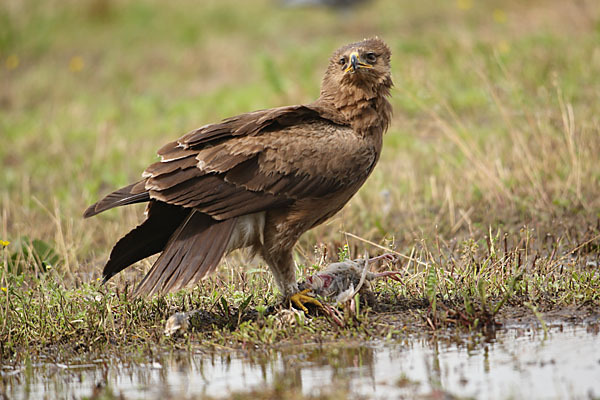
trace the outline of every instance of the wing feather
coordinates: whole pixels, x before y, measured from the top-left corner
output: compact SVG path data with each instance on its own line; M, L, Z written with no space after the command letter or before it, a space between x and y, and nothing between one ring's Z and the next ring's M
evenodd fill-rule
M133 190L140 182L136 182L113 192L106 196L98 202L91 205L87 208L83 214L84 218L88 218L102 212L115 207L137 203L149 201L150 197L147 192L137 193Z
M179 160L179 162L166 162L160 161L152 164L143 172L143 177L150 177L154 176L163 175L174 171L179 170L190 168L196 166L198 162L196 158L197 153L195 151L193 154L185 158Z
M236 220L232 218L225 221L216 221L205 214L193 211L189 215L174 232L161 255L136 289L136 295L150 295L156 293L165 293L177 290L191 284L195 283L216 268L228 245Z
M158 202L153 201L149 203L147 219L119 240L112 249L109 259L104 268L103 272L104 282L108 281L112 277L125 268L133 263L150 256L163 250L171 235L190 212L190 210Z
M185 182L189 181L194 178L204 175L202 171L195 167L190 167L185 169L175 169L174 171L160 175L149 177L146 182L145 189L152 191L163 191Z

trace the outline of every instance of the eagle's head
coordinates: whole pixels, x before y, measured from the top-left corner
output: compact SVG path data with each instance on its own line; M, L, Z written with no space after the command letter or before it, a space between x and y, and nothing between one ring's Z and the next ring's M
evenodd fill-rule
M389 47L380 39L376 37L346 45L335 51L330 59L329 65L322 84L321 93L322 97L331 97L336 98L340 95L359 96L369 99L382 95L388 95L392 84L390 66L391 53Z

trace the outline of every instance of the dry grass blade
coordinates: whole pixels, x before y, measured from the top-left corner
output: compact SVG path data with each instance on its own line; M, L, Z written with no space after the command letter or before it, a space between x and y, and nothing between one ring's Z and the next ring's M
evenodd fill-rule
M349 236L353 238L369 244L370 245L386 251L393 254L410 261L423 266L428 266L428 264L414 258L415 257L405 255L394 250L380 245L367 239L360 237L349 232L341 232L345 235Z

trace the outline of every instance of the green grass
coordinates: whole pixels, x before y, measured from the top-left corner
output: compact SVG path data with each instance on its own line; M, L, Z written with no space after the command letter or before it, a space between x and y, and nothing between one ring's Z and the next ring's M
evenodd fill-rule
M230 1L208 2L192 6L187 2L92 0L86 2L31 0L0 5L0 239L11 242L0 251L0 337L2 360L20 363L24 354L60 356L62 349L104 352L119 344L131 351L150 351L153 345L175 346L184 342L234 346L305 340L309 337L398 337L400 322L412 317L414 331L457 326L468 330L500 318L511 307L537 307L542 310L599 304L600 134L598 111L600 79L600 7L592 1L574 3L561 1L417 2L379 1L344 14L320 9L284 9L267 0L248 5ZM359 194L335 218L305 235L297 247L297 263L310 266L337 259L337 251L347 243L351 257L384 252L366 240L416 259L427 266L402 258L403 284L380 283L378 306L362 308L359 316L346 310L347 326L339 330L323 317L299 321L292 326L278 324L279 314L263 315L255 312L278 302L270 276L263 264L233 254L215 275L194 290L159 299L132 301L124 292L138 281L151 262L142 262L104 288L96 281L113 242L141 220L142 206L113 210L88 221L80 217L86 206L108 191L136 179L145 166L154 161L156 148L198 126L255 109L314 100L330 53L340 45L372 35L382 36L393 48L394 116L380 164ZM195 308L209 309L215 320L182 342L162 337L163 322L170 313ZM219 299L235 310L251 294L250 306L234 321ZM298 269L298 275L314 272L311 267Z

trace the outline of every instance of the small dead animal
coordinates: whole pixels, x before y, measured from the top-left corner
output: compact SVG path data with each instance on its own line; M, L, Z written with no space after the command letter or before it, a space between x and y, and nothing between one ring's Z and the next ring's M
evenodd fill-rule
M375 273L369 271L368 265L378 260L396 261L396 258L391 254L385 254L380 256L368 259L347 260L340 262L330 264L325 270L311 276L307 277L305 281L299 284L299 288L308 292L312 292L316 295L339 304L351 299L357 292L370 293L370 282L380 278L389 278L401 282L399 277L400 271L390 271Z

